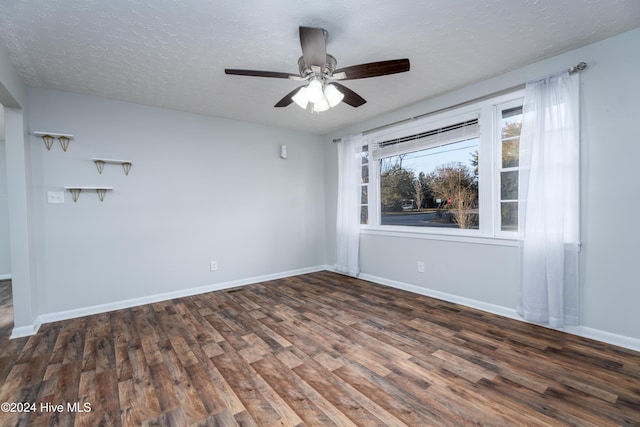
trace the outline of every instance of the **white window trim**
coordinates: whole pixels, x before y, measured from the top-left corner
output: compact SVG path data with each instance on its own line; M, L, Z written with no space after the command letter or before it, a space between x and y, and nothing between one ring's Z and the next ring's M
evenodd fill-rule
M519 167L509 168L501 168L502 161L501 142L501 111L523 105L524 99L524 90L518 92L521 96L506 102L496 104L494 108L494 123L495 129L494 133L495 143L495 154L493 158L494 165L493 170L495 171L494 178L496 181L493 187L494 195L494 215L492 215L496 237L514 239L518 238L518 231L503 231L501 228L501 216L500 173L510 169L519 170ZM520 202L519 198L516 202Z
M442 232L438 228L434 232L422 231L422 227L383 226L374 227L367 225L362 225L360 231L362 235L372 235L403 238L440 241L455 242L488 245L517 247L518 243L517 239L497 236L492 237L481 235L466 235L458 233L454 234L450 233ZM415 228L421 228L416 231Z
M360 229L362 234L400 237L506 246L517 246L517 232L506 232L500 230L499 170L496 166L498 165L500 126L499 114L506 105L521 103L524 96L524 90L520 90L491 98L438 114L388 128L367 135L365 139L369 144L375 141L382 141L405 136L461 122L469 118L478 118L480 123L480 136L479 149L481 161L479 171L479 196L480 222L478 230L464 230L452 228L398 226L380 225L380 185L379 176L380 161L373 159L370 145L368 199L369 203L368 216L368 224L362 224Z

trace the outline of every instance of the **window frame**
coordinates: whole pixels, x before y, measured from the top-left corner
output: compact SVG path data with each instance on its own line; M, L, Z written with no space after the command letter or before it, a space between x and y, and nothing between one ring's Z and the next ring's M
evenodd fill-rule
M360 147L360 159L361 157L360 176L361 179L360 184L360 225L368 225L370 220L369 208L370 198L370 177L369 175L371 170L370 163L371 162L369 148L368 144L365 142ZM366 193L366 203L362 203L364 198ZM367 175L365 176L364 170L366 165ZM362 213L366 211L366 215ZM364 218L366 222L362 222ZM366 160L366 164L365 166L365 158Z
M412 120L366 134L364 144L369 146L368 223L360 225L361 233L402 237L466 242L515 246L518 232L512 231L501 231L500 226L500 193L501 139L501 112L505 109L522 104L524 97L524 89L522 89L457 107L419 119ZM380 190L380 159L374 160L372 153L372 143L402 137L447 126L464 121L470 117L479 119L480 130L478 149L479 153L478 200L480 217L479 228L475 229L381 225ZM442 144L435 143L418 148L422 150L436 147Z
M496 124L495 145L495 176L496 184L494 185L495 197L494 196L496 213L494 216L494 227L496 236L517 239L518 235L518 229L511 231L502 230L501 215L501 205L503 201L501 193L501 173L506 172L519 172L520 165L513 167L502 167L502 112L517 107L523 106L523 97L495 105L495 118ZM518 192L518 199L504 199L514 201L521 204L520 192Z

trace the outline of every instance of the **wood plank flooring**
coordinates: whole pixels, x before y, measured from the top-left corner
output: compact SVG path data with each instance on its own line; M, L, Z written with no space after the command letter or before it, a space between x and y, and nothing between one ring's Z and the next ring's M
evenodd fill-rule
M13 308L12 295L11 280L0 280L0 338L4 337L5 332L8 330L10 335L13 326Z
M320 272L44 325L36 335L9 341L10 328L0 329L0 402L35 404L35 412L0 413L1 426L332 426L462 426L469 425L510 426L566 425L583 426L640 425L640 353L504 318L465 307L327 272Z

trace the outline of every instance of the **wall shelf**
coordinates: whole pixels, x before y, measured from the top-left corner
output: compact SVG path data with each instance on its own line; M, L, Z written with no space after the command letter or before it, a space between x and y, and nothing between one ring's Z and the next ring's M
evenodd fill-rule
M107 191L113 190L113 187L101 187L84 186L80 187L63 187L67 190L70 191L74 202L77 202L78 199L82 190L95 190L101 202L104 200L105 195Z
M47 150L51 150L54 140L57 138L61 145L62 149L66 152L68 148L70 142L73 138L73 134L67 134L51 132L38 131L34 131L33 134L41 138L46 146Z
M128 175L132 165L132 162L128 160L118 160L112 159L96 158L91 159L95 163L99 173L102 174L105 164L109 163L110 164L118 164L122 165L125 175Z

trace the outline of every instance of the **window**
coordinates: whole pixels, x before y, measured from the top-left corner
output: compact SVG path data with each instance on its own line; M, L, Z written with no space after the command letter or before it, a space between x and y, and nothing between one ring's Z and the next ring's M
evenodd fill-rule
M494 237L515 237L517 230L518 188L518 158L520 127L522 116L522 91L488 100L420 120L414 120L370 134L363 150L362 194L362 225L367 229L420 233Z
M360 224L368 224L368 201L369 179L369 171L368 146L364 145L362 148L362 152L361 157L362 161L361 172L361 217Z
M518 219L518 187L519 165L519 145L522 120L522 105L518 105L513 107L500 110L500 155L499 164L500 196L500 227L501 231L517 231Z
M400 225L430 227L478 228L478 185L477 166L479 141L478 134L478 120L474 119L402 138L378 143L381 153L379 172L381 212L380 217L381 225ZM412 144L417 151L404 152L402 148L409 141L418 143ZM384 150L392 154L399 150L401 154L384 156Z

